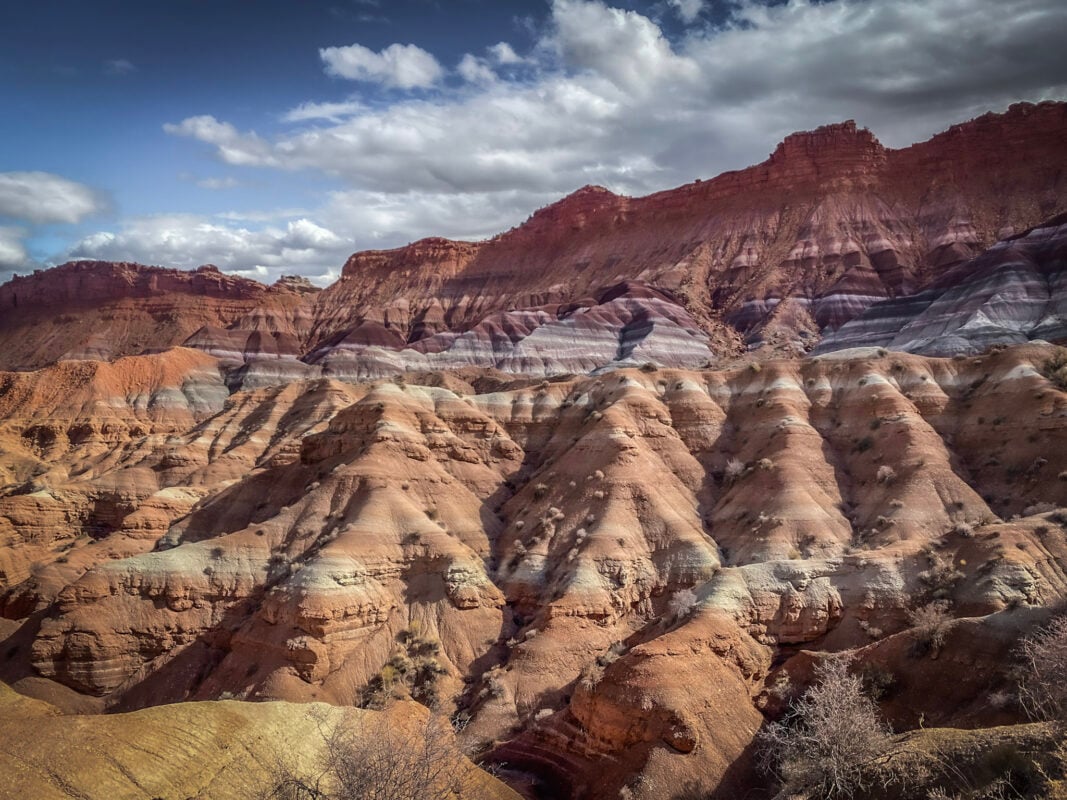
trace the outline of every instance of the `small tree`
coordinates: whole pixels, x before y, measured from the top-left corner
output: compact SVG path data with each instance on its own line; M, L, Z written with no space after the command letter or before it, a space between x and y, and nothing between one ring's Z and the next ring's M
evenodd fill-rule
M1067 614L1053 619L1048 625L1022 640L1018 649L1021 663L1018 671L1020 704L1033 719L1067 721Z
M815 790L820 797L848 798L865 786L865 767L886 749L890 741L890 731L879 715L876 705L863 691L861 678L850 673L848 659L839 657L822 662L816 669L817 683L796 700L783 720L766 726L759 734L764 767L777 774L789 790Z

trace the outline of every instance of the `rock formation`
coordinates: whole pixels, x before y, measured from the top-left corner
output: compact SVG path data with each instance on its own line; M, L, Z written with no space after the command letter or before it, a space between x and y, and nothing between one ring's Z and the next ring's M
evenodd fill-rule
M205 267L191 273L129 264L74 263L0 286L0 674L17 695L0 688L0 757L23 794L45 796L86 785L206 796L238 784L233 760L213 742L239 742L259 760L275 750L282 725L310 731L312 705L412 708L411 699L451 717L466 750L530 796L587 798L738 797L767 781L755 768L756 732L811 683L820 660L841 652L880 690L879 711L901 732L932 725L984 730L973 734L924 733L898 740L902 760L925 764L926 745L966 750L971 742L1047 740L1011 699L1013 648L1067 598L1067 350L1067 228L1064 175L1067 104L1045 103L978 118L904 150L890 150L850 122L789 136L764 164L639 199L588 186L486 243L427 239L396 250L353 254L336 284L319 291L292 277L267 287ZM54 765L62 751L98 755ZM152 757L127 767L135 745ZM485 777L486 797L509 792ZM205 762L202 783L186 767Z
M1057 341L1067 339L1067 215L1062 215L1038 227L1001 241L975 258L952 268L922 292L876 303L823 340L815 352L828 352L846 348L871 346L941 356L982 351L993 345L1007 345L1038 339Z

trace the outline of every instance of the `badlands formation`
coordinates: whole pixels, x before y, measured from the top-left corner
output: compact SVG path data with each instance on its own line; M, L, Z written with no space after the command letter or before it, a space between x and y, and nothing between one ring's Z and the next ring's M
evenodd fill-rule
M637 200L586 187L487 243L430 240L350 257L340 281L321 291L295 278L267 287L204 267L192 273L131 264L71 263L0 286L0 451L0 681L0 759L24 796L59 796L92 783L167 797L241 796L298 728L310 730L310 708L327 715L419 714L412 700L451 716L464 751L527 797L633 798L774 796L773 783L758 767L757 730L786 711L830 654L848 653L895 731L894 756L917 775L949 757L978 781L984 751L1053 752L1056 730L1029 723L1015 696L1014 657L1019 640L1049 620L1067 593L1067 350L1067 153L1067 105L1047 103L978 118L904 150L888 150L850 122L788 137L765 164ZM475 772L470 797L512 797L494 778ZM210 763L202 784L159 764ZM928 796L916 786L873 797ZM151 761L129 768L136 741Z

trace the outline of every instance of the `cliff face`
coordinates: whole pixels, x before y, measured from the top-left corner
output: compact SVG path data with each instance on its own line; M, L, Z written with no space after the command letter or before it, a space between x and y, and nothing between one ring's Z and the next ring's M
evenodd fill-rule
M63 359L109 359L178 345L203 326L256 328L255 320L270 318L274 328L299 330L300 326L293 311L303 303L310 287L283 281L270 288L249 280L224 274L211 265L190 272L128 263L81 261L15 278L0 287L0 364L6 369L32 369Z
M808 311L819 329L834 330L878 299L912 293L1004 236L1029 228L1064 209L1067 197L1063 142L1067 134L1067 104L1016 105L1003 115L987 115L904 150L887 150L870 133L849 122L789 136L763 164L643 198L621 198L599 187L588 187L533 215L526 223L449 261L432 279L419 267L426 248L423 242L388 254L389 264L412 272L398 284L380 281L372 288L352 270L320 297L319 318L329 319L336 307L385 309L386 324L407 342L424 335L412 325L424 309L452 329L464 330L497 310L566 301L630 277L671 292L714 338L726 322L756 341L778 302L791 297Z
M950 269L927 288L918 293L877 303L822 340L815 352L829 352L846 348L871 346L942 356L980 352L993 345L1015 344L1035 339L1054 341L1067 339L1067 216L1060 216L1037 228L998 243L975 258Z
M1003 114L988 114L905 149L889 150L852 121L790 135L763 164L641 198L619 197L600 187L587 187L534 214L526 223L487 242L469 243L429 238L395 250L358 252L349 259L338 282L320 293L283 281L269 288L206 268L190 273L126 264L78 263L15 280L0 288L0 368L32 368L66 357L115 357L187 343L220 357L245 361L261 359L326 363L337 345L343 362L359 347L374 347L361 371L342 366L336 374L365 375L428 368L424 352L452 351L448 362L533 372L567 371L572 363L602 366L612 359L545 351L535 340L527 345L540 355L506 352L543 327L584 325L570 317L618 284L649 286L676 309L640 309L638 316L685 317L706 339L707 358L732 357L748 346L770 345L773 353L801 353L878 301L914 294L1002 238L1033 227L1067 208L1064 142L1067 138L1067 104L1016 105ZM274 373L307 374L296 363L268 367ZM472 351L461 338L468 333L475 341Z

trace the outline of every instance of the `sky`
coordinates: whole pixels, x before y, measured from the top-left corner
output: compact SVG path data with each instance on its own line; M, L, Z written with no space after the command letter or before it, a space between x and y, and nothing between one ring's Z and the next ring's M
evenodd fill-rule
M192 268L206 263L265 282L298 273L323 286L336 279L347 256L357 250L395 247L428 235L480 240L521 223L530 213L589 183L624 194L641 195L761 162L787 133L850 118L869 128L889 147L907 146L960 121L1024 100L1067 99L1067 3L1059 0L324 0L37 0L2 3L0 24L0 280L70 260L92 258Z

